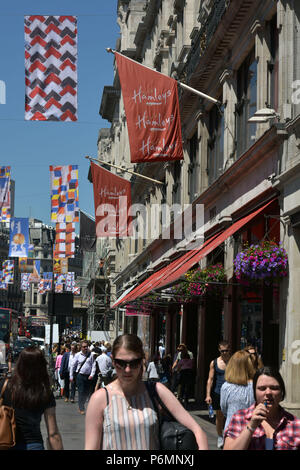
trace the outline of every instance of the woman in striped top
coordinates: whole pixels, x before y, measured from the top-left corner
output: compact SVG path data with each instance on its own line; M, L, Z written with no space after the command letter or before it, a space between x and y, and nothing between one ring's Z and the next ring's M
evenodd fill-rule
M142 341L135 335L121 335L115 340L112 351L113 364L117 374L117 378L105 388L100 389L92 395L88 406L86 418L85 450L159 450L159 429L158 418L145 385L142 380L143 370L144 354ZM177 420L194 432L199 448L204 450L208 449L207 439L205 434L197 423L178 401L171 391L161 383L157 383L157 391L162 401Z

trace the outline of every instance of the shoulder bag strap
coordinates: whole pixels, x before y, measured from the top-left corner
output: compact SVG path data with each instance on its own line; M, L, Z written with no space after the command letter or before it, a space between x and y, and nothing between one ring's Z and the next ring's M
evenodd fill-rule
M174 416L172 414L164 403L161 399L157 391L156 384L158 383L154 382L154 387L153 387L155 395L155 397L157 401L163 410L168 416L170 419L175 420Z
M87 356L81 364L79 369L77 373L78 375L80 371L83 366L89 357L90 355L89 353Z
M156 412L160 415L161 415L158 405L159 404L163 411L167 414L169 418L175 420L175 419L167 407L160 398L156 388L156 382L149 382L149 381L145 383L145 384L149 394L154 406Z

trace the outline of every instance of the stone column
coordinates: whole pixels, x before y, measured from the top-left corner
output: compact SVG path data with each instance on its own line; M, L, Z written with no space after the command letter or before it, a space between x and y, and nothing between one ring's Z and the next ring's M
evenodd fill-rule
M268 61L270 61L271 57L269 46L269 41L266 35L266 31L265 24L263 24L258 20L256 20L250 29L251 33L255 36L255 58L257 61L257 110L264 108L266 108L269 102L268 89L269 72L268 69ZM269 129L269 122L265 123L258 123L256 129L256 138L259 138L265 131Z
M284 237L280 237L283 241L284 247L287 250L289 258L289 278L281 281L280 292L280 299L281 303L280 314L280 343L281 371L286 387L286 396L283 405L290 412L300 417L300 321L300 315L299 311L300 299L300 254L299 250L300 240L300 229L289 227L288 234Z
M235 106L237 102L236 86L236 82L233 71L230 69L225 69L221 76L219 80L223 87L223 103L225 104L224 113L224 145L223 168L225 169L232 164L234 160L235 146Z
M206 190L208 186L207 163L207 142L209 134L208 133L208 129L205 120L204 113L198 121L198 135L200 140L199 143L199 160L200 164L199 187L199 195Z
M278 79L280 84L279 89L279 107L278 112L283 120L289 118L293 118L291 98L292 100L292 82L298 78L295 75L296 70L295 69L296 59L295 52L298 48L295 48L298 34L296 21L297 21L294 9L294 5L298 3L293 0L278 0L278 16L277 23L279 30L279 75Z

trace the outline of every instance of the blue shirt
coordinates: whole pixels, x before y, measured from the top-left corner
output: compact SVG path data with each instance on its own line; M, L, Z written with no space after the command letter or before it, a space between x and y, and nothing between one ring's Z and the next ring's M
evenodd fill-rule
M224 429L226 429L229 424L232 417L239 410L248 408L255 402L253 390L253 385L251 381L246 385L241 385L230 383L225 381L221 388L221 396L220 401L221 409L223 413L226 418Z

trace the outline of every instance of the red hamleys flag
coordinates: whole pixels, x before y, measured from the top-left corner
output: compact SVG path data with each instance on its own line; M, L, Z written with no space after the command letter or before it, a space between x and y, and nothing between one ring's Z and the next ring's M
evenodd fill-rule
M183 159L182 139L177 84L176 80L146 67L116 52L115 54L121 86L127 123L131 155L131 162L146 162L167 161Z
M131 187L130 182L91 162L91 169L94 194L96 229L96 237L127 237L130 233L131 228L130 225L131 219L130 215L131 199Z

